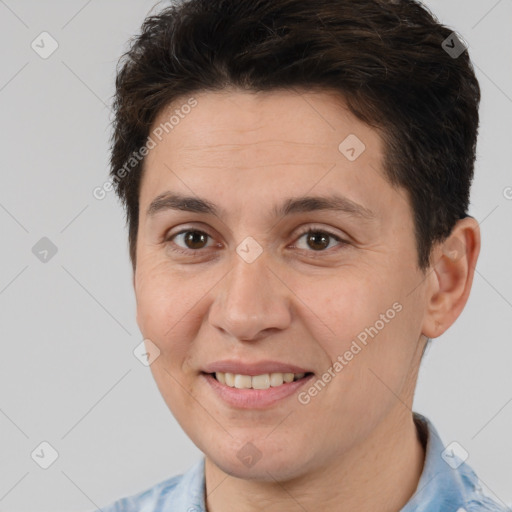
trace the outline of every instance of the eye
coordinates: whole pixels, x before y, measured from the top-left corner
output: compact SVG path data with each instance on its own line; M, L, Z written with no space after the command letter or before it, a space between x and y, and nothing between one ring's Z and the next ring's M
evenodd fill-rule
M335 234L327 230L315 227L316 226L309 226L300 232L299 231L298 240L304 238L308 247L314 249L311 251L305 250L309 252L327 252L326 249L328 249L330 244L329 239L333 239L339 244L340 248L348 244L348 243Z
M171 244L169 246L172 251L185 254L190 254L196 252L204 248L206 241L210 236L206 233L202 231L190 229L186 229L174 234L166 238L165 241ZM174 241L174 239L180 239L181 237L185 247L178 245Z

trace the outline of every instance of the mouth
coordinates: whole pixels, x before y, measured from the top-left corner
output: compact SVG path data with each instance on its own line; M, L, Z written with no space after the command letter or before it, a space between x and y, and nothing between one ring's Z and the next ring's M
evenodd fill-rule
M292 397L314 377L314 373L310 372L304 373L274 373L255 375L236 374L220 372L209 373L201 372L208 389L213 392L216 399L220 399L224 404L239 410L264 410L272 407L288 398Z
M314 374L312 372L300 373L282 373L278 372L272 373L266 373L258 375L252 375L237 374L226 372L218 372L208 373L202 372L203 374L208 375L220 383L231 388L242 389L250 389L265 390L271 388L280 387L288 383L294 382L305 379Z

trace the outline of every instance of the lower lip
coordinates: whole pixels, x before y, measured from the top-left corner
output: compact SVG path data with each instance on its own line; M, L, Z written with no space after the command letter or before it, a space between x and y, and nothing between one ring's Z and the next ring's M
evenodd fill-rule
M233 388L219 382L212 375L203 373L202 375L218 396L230 405L237 408L248 409L262 409L268 407L285 398L293 394L313 378L313 373L299 380L262 390L254 389L243 389Z

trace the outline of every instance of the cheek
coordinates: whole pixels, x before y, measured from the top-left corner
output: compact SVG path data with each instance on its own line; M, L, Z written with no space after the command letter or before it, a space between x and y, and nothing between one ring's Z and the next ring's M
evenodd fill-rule
M165 263L146 261L139 262L136 275L137 321L143 337L148 339L158 347L160 354L150 366L153 377L165 401L172 410L179 413L192 405L188 400L190 390L188 380L183 378L191 352L197 326L194 319L195 305L200 298L193 292L194 288L182 275L180 276Z
M359 396L363 394L377 396L386 389L378 377L393 389L398 389L409 371L411 362L420 332L420 312L413 295L406 297L401 291L404 282L389 277L390 273L376 267L372 268L340 268L336 277L304 283L304 288L298 288L301 297L308 297L300 316L309 318L308 328L331 362L342 360L343 369L337 372L336 380L340 386L354 386L353 393Z
M194 288L183 276L179 276L164 263L147 264L142 262L137 268L136 281L137 317L139 327L144 337L151 339L164 352L170 348L167 340L184 338L180 335L193 313L195 303L199 300L194 292Z
M393 284L382 278L388 274L375 268L354 267L345 266L333 271L329 277L324 276L308 279L297 279L295 288L297 296L301 299L297 303L304 303L303 311L311 320L311 327L314 331L315 339L322 340L326 343L330 354L335 356L347 349L353 339L377 322L382 314L389 310L388 317L394 316L395 311L392 307L397 300L399 287L392 288Z

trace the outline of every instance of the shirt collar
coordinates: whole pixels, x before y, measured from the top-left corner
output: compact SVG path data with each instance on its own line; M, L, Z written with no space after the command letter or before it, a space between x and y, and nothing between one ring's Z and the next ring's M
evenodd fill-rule
M417 428L419 439L423 442L425 449L425 459L422 473L414 494L400 512L466 512L466 510L478 510L501 511L506 509L485 494L480 484L478 477L471 467L466 463L467 453L464 448L458 442L454 441L445 446L438 432L429 419L418 413L413 413L413 418Z

